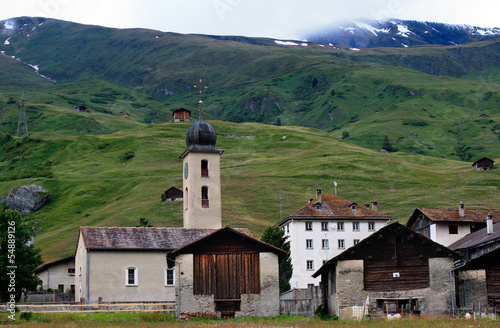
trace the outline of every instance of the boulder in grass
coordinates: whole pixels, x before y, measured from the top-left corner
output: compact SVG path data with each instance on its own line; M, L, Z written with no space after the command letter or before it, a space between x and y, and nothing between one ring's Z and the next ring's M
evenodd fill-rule
M8 208L18 211L20 214L25 215L31 214L40 208L47 202L50 197L50 193L42 187L37 185L28 185L26 186L22 186L17 188L13 188L9 191L9 195L6 199L6 204Z

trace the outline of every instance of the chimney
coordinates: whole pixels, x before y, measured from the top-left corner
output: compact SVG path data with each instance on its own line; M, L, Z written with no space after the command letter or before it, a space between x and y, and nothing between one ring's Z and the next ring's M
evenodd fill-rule
M462 219L464 216L464 204L461 202L460 201L459 208L459 215Z
M486 224L487 234L489 235L493 233L493 225L492 214L490 213L489 212L486 218Z
M378 207L377 204L378 206L377 202L373 201L371 205L372 205L372 210L377 211L378 211Z
M321 189L317 189L316 192L316 199L317 203L322 203L321 196Z

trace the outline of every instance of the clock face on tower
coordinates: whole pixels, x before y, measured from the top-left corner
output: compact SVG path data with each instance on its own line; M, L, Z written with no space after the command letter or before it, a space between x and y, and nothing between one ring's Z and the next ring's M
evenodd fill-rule
M184 169L184 176L186 180L188 177L188 163L186 163Z

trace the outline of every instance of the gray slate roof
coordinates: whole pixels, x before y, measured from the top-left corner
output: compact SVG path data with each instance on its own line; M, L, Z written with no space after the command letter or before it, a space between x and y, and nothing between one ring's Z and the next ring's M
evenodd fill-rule
M166 250L173 250L191 243L209 235L217 231L219 229L196 229L153 227L149 228L145 227L80 227L80 232L83 237L83 241L86 248L95 249L127 249L131 250L135 249ZM248 229L235 229L244 234L252 236Z
M493 233L487 235L487 229L483 228L467 235L447 247L453 250L465 249L466 248L471 248L486 244L500 239L500 222L493 224Z

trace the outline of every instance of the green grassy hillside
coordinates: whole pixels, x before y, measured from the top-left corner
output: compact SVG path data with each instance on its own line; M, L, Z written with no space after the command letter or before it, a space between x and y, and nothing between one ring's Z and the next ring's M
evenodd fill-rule
M233 123L211 121L219 135L217 146L224 150L221 161L223 224L249 228L257 237L266 226L279 222L279 192L283 191L284 216L289 215L314 197L317 187L332 194L334 181L338 182L338 195L361 204L378 201L380 211L402 222L406 221L416 207L455 207L461 200L470 208L498 208L499 201L500 171L474 172L470 163L402 153L384 154L344 143L324 132L309 128L271 126L253 123ZM106 226L136 226L142 216L156 226L182 226L181 202L161 202L161 193L172 186L182 187L182 167L179 157L185 149L184 135L190 123L169 123L150 125L112 134L95 136L35 138L17 139L2 135L0 142L0 197L6 197L9 189L20 185L36 183L48 189L52 195L51 201L40 210L28 216L29 220L41 227L41 233L35 238L36 246L41 247L45 261L73 254L79 226L89 225ZM239 139L231 136L255 136L249 139Z
M269 124L295 125L319 128L336 136L348 136L345 141L379 151L384 137L388 137L394 148L405 152L468 161L480 158L500 156L499 84L500 58L500 39L456 46L428 46L404 48L378 48L357 50L313 44L290 46L279 45L270 39L186 35L139 29L113 29L38 18L22 18L25 28L11 33L9 44L0 46L8 55L14 55L26 63L39 65L39 72L58 81L59 85L38 88L26 98L34 103L49 103L64 108L83 104L96 111L115 114L127 110L137 122L166 122L170 120L172 110L194 103L198 89L193 87L202 77L207 88L204 95L207 104L206 113L216 119L235 122L257 122ZM0 86L0 94L12 96L12 88L6 92ZM479 119L483 113L488 119Z

